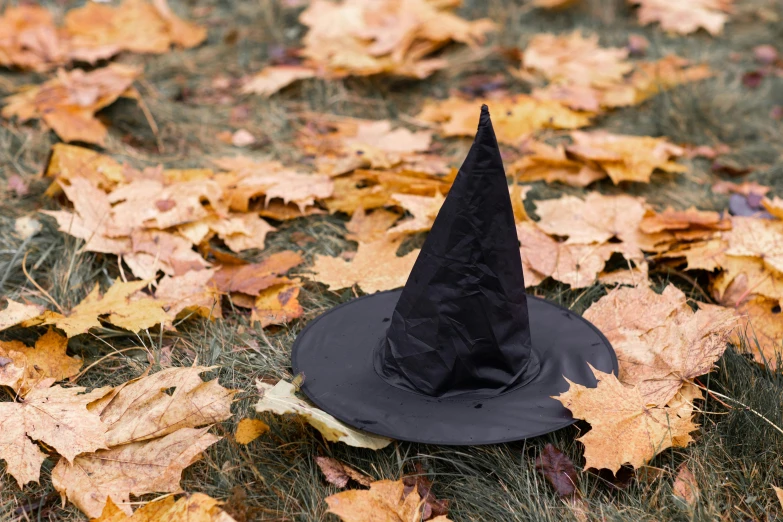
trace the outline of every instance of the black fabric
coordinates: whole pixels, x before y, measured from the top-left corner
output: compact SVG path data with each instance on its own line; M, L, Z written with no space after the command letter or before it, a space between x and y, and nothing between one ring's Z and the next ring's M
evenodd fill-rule
M524 439L553 431L574 422L568 410L551 397L569 389L565 378L588 387L596 384L589 365L605 372L618 372L617 358L609 342L592 324L572 312L537 297L525 295L520 255L505 174L487 109L483 106L479 130L470 152L447 197L403 290L377 293L342 304L312 321L298 336L292 350L292 371L305 375L302 390L317 406L348 424L373 433L407 441L455 445L487 444Z
M528 295L532 345L540 361L540 371L530 383L493 397L433 397L391 385L375 372L373 366L373 349L383 338L401 291L397 290L362 297L336 307L312 321L298 337L293 347L292 363L294 374L304 373L302 390L317 406L344 422L359 429L400 440L447 445L476 445L513 441L541 435L568 426L574 422L569 411L551 397L568 390L565 378L589 387L596 383L588 364L604 372L617 372L617 360L609 343L597 329L577 314L534 296Z
M487 106L483 105L475 140L449 192L418 257L392 316L386 337L378 346L375 364L378 371L393 385L433 396L451 396L482 393L489 395L500 393L529 381L538 373L539 364L531 351L529 321L520 254L507 182L500 153Z

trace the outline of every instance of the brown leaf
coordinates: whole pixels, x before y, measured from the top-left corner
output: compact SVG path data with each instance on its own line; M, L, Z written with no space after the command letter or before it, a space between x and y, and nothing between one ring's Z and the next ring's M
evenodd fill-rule
M309 278L326 285L333 290L352 287L357 284L366 294L403 287L418 256L420 250L414 250L403 256L396 255L401 241L379 240L371 243L360 243L353 259L349 262L339 257L316 255L312 269L313 275Z
M9 118L16 116L21 122L36 118L43 119L65 142L78 141L104 145L107 129L94 115L99 110L111 104L119 97L126 94L141 71L128 66L113 63L103 68L87 72L77 69L68 72L60 71L57 76L41 85L3 99L6 105L2 110L2 117Z
M580 162L567 157L563 146L552 147L544 143L533 141L525 142L525 150L528 154L510 165L507 172L521 182L530 182L543 180L549 183L560 182L571 186L584 187L607 176L604 171L589 164Z
M581 496L579 492L579 481L577 473L572 461L563 453L552 445L548 443L543 449L540 454L535 460L535 467L538 472L542 474L553 487L560 497L578 498Z
M235 520L219 507L222 503L217 501L202 493L194 493L183 497L175 502L173 496L167 496L162 499L153 501L141 507L130 516L115 505L111 498L108 499L100 517L95 519L91 519L91 522L235 522Z
M88 411L87 405L107 392L106 388L84 394L85 388L63 388L59 386L48 388L53 380L48 380L31 389L19 402L0 402L0 459L5 460L8 473L16 479L20 487L29 482L39 480L40 467L46 456L33 441L39 441L54 449L65 458L60 462L73 462L77 455L107 447L105 441L106 426L102 424L98 415Z
M696 478L686 464L684 462L678 469L678 473L673 484L672 489L673 494L684 501L690 506L692 506L696 504L699 498L700 492Z
M655 22L660 22L662 28L669 32L681 34L689 34L695 32L701 27L714 36L721 33L724 26L732 9L733 0L711 0L695 2L669 2L665 0L628 0L633 4L640 5L637 13L639 21L643 26Z
M345 488L350 479L366 487L371 487L372 479L366 475L343 463L334 458L321 456L316 456L316 462L324 475L326 481L340 488Z
M54 197L64 187L70 186L77 177L89 182L87 186L97 187L105 191L113 189L117 184L127 182L126 173L131 171L130 167L121 164L109 156L97 152L90 149L61 143L56 143L52 148L51 155L46 172L46 177L52 177L57 180L47 191L47 195ZM68 196L72 202L77 200Z
M345 522L366 522L370 520L406 521L417 520L421 515L421 498L415 487L408 495L404 495L404 485L402 480L398 481L382 480L371 483L369 490L351 490L339 493L326 498L330 513L337 515ZM449 522L449 519L444 515L429 519L433 522Z
M258 94L265 97L268 97L291 84L299 80L316 77L316 70L311 68L299 65L273 65L266 67L261 71L250 78L245 83L242 88L242 92L246 94L249 93Z
M783 273L770 268L760 258L743 256L722 256L720 264L721 271L712 282L712 290L718 302L726 306L737 307L748 297L755 294L783 302Z
M576 418L586 420L591 426L591 430L578 439L585 445L586 468L606 468L615 473L624 464L639 467L669 447L684 447L693 439L688 434L698 428L692 421L694 399L701 398L701 392L693 386L686 387L665 407L650 407L644 397L636 387L626 387L612 374L608 374L592 369L599 384L593 389L569 381L569 390L556 397Z
M436 517L444 517L448 514L449 500L438 500L431 491L432 485L432 481L428 479L422 465L418 461L415 465L415 474L411 475L407 475L402 478L404 486L403 495L407 497L415 490L418 495L422 500L421 514L422 520L426 520Z
M359 207L353 214L351 220L345 225L349 233L344 237L349 240L366 243L384 238L388 229L399 219L400 215L394 212L383 209L377 209L370 213L366 213L363 208Z
M213 276L212 281L221 292L238 292L253 296L257 296L262 291L274 285L289 282L287 278L283 277L289 270L301 264L303 260L300 255L292 251L283 251L269 256L259 263L254 264L223 266Z
M445 199L440 193L436 193L434 197L421 196L405 194L392 194L391 200L404 208L412 217L404 220L400 222L395 226L387 231L387 235L391 238L422 232L430 230L439 211Z
M720 181L713 184L712 189L713 192L721 194L737 193L746 196L753 194L760 196L766 195L771 189L771 187L765 186L753 181L747 181L739 184L728 181Z
M780 347L783 343L783 322L781 314L781 306L779 301L759 296L754 296L739 305L737 311L741 318L740 323L734 334L732 341L737 346L745 346L748 351L758 363L769 367L774 371L778 366L778 358L783 357L783 351ZM741 343L741 335L746 340L747 344Z
M196 46L206 39L206 28L200 27L180 19L170 11L165 0L155 0L151 3L144 0L125 0L118 6L90 3L80 8L71 10L66 14L64 29L73 48L72 55L77 59L93 63L99 58L108 58L121 51L156 54L166 53L173 44L187 48Z
M60 381L77 374L82 366L82 360L66 356L67 338L50 329L37 340L34 348L29 347L18 341L0 342L0 360L6 362L0 364L0 385L8 386L23 395L42 381L48 379ZM8 376L16 374L17 379L9 379Z
M222 317L222 312L219 293L209 283L215 274L215 270L207 270L189 271L180 276L164 276L158 283L155 293L155 300L161 303L170 320L192 313L205 317L211 317L218 318Z
M724 236L729 241L729 247L725 254L736 256L745 256L758 257L770 268L779 272L783 272L783 221L734 216L732 219L733 229Z
M265 433L270 429L268 425L259 419L243 418L237 425L234 437L235 441L239 444L246 445Z
M126 444L106 450L80 455L70 463L61 459L52 471L52 481L55 489L72 502L88 516L93 517L100 516L109 497L127 514L131 515L130 495L138 496L150 493L177 493L181 491L180 482L182 470L200 459L201 452L218 441L219 437L207 433L209 427L199 429L185 428L153 440Z
M560 129L571 129L590 125L590 117L584 113L575 112L556 101L541 100L522 94L501 98L495 98L488 100L471 100L460 98L450 98L446 100L428 102L417 118L423 121L438 124L442 135L447 136L473 136L476 130L475 120L477 108L483 103L488 103L493 116L493 125L499 142L511 145L519 145L521 141L535 131L547 128Z
M28 70L45 71L54 66L64 64L66 60L67 42L62 39L58 33L53 20L52 14L44 7L35 5L22 5L17 7L7 7L0 18L0 32L3 36L0 46L0 65Z
M736 325L736 315L733 310L708 305L695 312L688 306L685 295L671 284L659 295L647 286L614 289L585 311L584 317L601 330L615 349L620 367L619 380L626 384L632 385L648 405L664 406L674 397L681 387L697 377L709 372L726 349L730 332Z
M731 228L731 221L723 217L719 213L712 211L705 211L699 210L693 207L683 211L677 211L669 207L661 213L648 213L641 222L639 227L642 232L650 234L661 232L667 230L684 230L694 228L698 228L712 230L727 230Z

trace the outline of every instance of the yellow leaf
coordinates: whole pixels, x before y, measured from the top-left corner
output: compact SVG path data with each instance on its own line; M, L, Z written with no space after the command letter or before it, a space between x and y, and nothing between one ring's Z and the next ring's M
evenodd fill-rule
M257 419L245 418L240 421L237 425L234 437L236 442L245 446L269 430L269 426L262 421Z
M0 313L0 330L4 330L28 320L38 317L45 310L41 306L29 304L25 304L8 299L8 305Z
M24 395L41 381L47 379L60 381L77 374L83 363L80 359L76 359L66 355L68 340L51 329L36 341L35 348L29 347L18 341L0 342L0 385L5 385Z
M371 483L369 490L352 490L341 492L326 498L330 513L337 515L343 522L394 521L413 521L422 519L423 502L416 487L408 492L406 487L402 480L396 481L382 480ZM444 514L430 519L430 522L451 522Z
M297 280L291 283L286 283L269 287L261 292L255 300L250 318L254 322L259 322L262 328L275 324L279 325L288 323L294 319L302 316L303 310L298 300L300 288L300 284Z

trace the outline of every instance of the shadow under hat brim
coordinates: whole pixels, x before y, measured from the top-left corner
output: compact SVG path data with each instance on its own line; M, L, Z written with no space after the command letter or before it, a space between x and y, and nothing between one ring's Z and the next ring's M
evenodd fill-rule
M588 364L601 371L617 373L618 365L615 353L605 336L592 324L573 312L535 296L527 295L533 349L540 360L540 370L532 382L494 397L470 398L462 397L442 398L432 397L396 387L388 383L377 374L373 362L373 352L384 337L401 290L368 295L340 305L312 321L298 336L291 351L294 374L304 373L303 392L320 408L347 424L368 432L404 441L448 445L475 445L507 442L543 435L574 423L571 413L559 401L550 398L567 390L569 386L564 377L586 386L596 386L596 381Z

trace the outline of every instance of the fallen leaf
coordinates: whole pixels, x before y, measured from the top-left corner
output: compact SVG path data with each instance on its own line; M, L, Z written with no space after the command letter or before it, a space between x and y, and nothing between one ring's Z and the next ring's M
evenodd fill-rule
M540 100L523 94L519 94L485 100L471 100L458 97L428 102L417 117L421 121L438 124L441 134L445 136L474 136L476 131L475 116L477 107L486 102L492 110L494 128L499 142L511 145L518 145L533 132L543 129L572 129L586 126L591 123L589 114L576 112L556 101Z
M150 280L154 279L159 271L169 275L182 275L192 270L202 270L210 265L197 253L193 251L191 242L179 235L169 232L152 229L145 230L134 230L131 234L130 239L131 243L130 252L122 255L123 260L137 277Z
M728 243L722 238L698 242L681 245L662 254L666 258L677 258L684 257L686 260L686 269L691 270L700 269L709 271L713 271L724 264L725 253L728 248Z
M26 321L40 316L44 312L44 307L32 304L26 304L7 299L8 303L6 307L0 312L0 331L1 331Z
M253 76L243 85L242 92L246 94L251 93L267 97L272 95L291 84L299 80L312 78L316 76L316 71L308 67L297 65L279 65L275 66L269 66Z
M169 318L158 302L149 297L133 296L148 285L148 281L123 282L118 279L102 296L100 287L97 283L89 295L71 310L69 314L50 317L44 319L43 324L50 324L62 329L69 338L87 332L91 328L101 326L101 320L128 330L135 332L166 322Z
M82 366L83 361L66 355L68 340L50 328L46 333L37 340L34 348L27 346L19 341L0 341L0 361L6 361L0 363L0 385L9 386L15 391L24 395L43 380L52 379L56 381L61 381L78 373ZM16 374L17 379L9 379L8 376Z
M46 171L46 176L55 178L56 182L47 190L47 195L54 197L62 188L73 185L75 177L89 182L87 186L93 186L106 191L112 190L116 185L127 181L127 175L132 175L132 170L129 166L121 164L109 156L100 153L87 148L61 143L53 144L48 165Z
M206 29L182 20L172 13L165 0L154 0L151 4L145 0L124 0L118 7L91 2L79 8L68 11L65 17L64 29L73 48L72 55L77 59L93 63L98 59L104 59L123 51L153 54L166 53L173 44L186 48L194 47L204 41L207 35Z
M673 494L690 506L695 505L699 498L700 492L696 478L684 462L678 469L678 473L673 484L672 489Z
M762 296L753 296L737 306L737 312L741 319L731 341L737 346L743 347L750 353L759 364L767 366L774 371L778 368L778 360L783 358L783 323L781 315L781 307L779 301L766 298Z
M586 468L608 469L614 473L624 465L638 467L649 461L657 454L671 447L685 447L692 439L689 433L699 428L692 421L693 408L692 401L702 396L696 387L686 388L688 395L678 394L668 407L649 407L645 398L637 388L624 386L613 374L608 374L592 369L598 383L597 387L591 388L569 381L569 390L554 398L570 410L575 418L582 419L591 424L591 430L578 439L585 447Z
M783 303L783 273L771 268L764 263L762 259L756 257L736 256L721 256L720 263L721 272L712 281L712 291L718 302L726 306L736 307L750 295L760 295Z
M406 496L404 492L405 487L402 481L381 480L372 483L369 490L352 490L341 492L326 498L330 513L337 515L343 522L365 522L370 520L409 521L423 519L421 514L422 506L421 498L414 487ZM432 522L451 522L445 515L429 519Z
M79 454L107 447L105 441L106 427L102 424L98 415L88 411L87 405L108 391L98 390L85 394L86 388L63 388L59 386L47 387L53 381L49 380L32 389L18 402L0 402L0 459L5 460L7 472L15 478L20 488L31 481L38 482L41 465L46 457L34 441L38 441L52 448L64 457L60 462L73 462Z
M111 498L108 499L100 517L95 519L91 519L91 522L237 522L219 507L223 504L202 493L195 493L184 496L175 502L172 496L150 502L141 507L130 516L115 505Z
M262 291L272 286L289 282L284 276L289 270L301 264L304 260L300 255L292 251L284 251L270 255L260 263L241 265L222 266L213 276L212 281L221 292L238 292L256 297Z
M666 31L682 34L690 34L702 28L714 36L721 33L724 26L732 9L733 0L695 0L687 2L672 2L665 0L628 0L631 4L640 5L637 14L639 21L642 25L659 22Z
M345 225L349 233L344 237L349 240L365 243L372 242L386 237L386 233L400 217L400 214L383 209L377 209L367 214L364 209L360 207L354 212L350 221Z
M272 286L265 289L257 296L254 302L251 315L251 321L260 323L262 328L272 325L283 325L303 315L304 311L299 302L298 297L301 284L297 281Z
M432 482L427 476L420 462L415 462L415 473L403 476L402 481L404 485L403 496L406 497L415 491L421 500L421 520L429 520L434 517L438 518L443 517L448 514L449 500L438 500L432 492Z
M726 255L759 257L770 268L779 272L783 272L783 221L761 219L735 216L732 220L733 229L724 235L729 244Z
M111 104L121 96L135 96L132 85L141 72L138 68L112 63L105 67L88 72L76 69L69 72L59 71L57 76L39 86L33 87L4 99L6 105L2 110L2 116L6 118L16 117L23 122L32 119L42 119L64 142L80 141L104 146L108 129L94 116L96 112Z
M604 131L583 132L575 131L570 134L575 144L566 147L567 153L583 161L591 161L605 171L615 184L625 181L649 182L652 174L656 169L671 173L685 173L688 169L672 160L684 154L684 149L670 143L664 138L610 134Z
M371 487L372 479L366 475L343 463L334 458L321 456L316 456L316 462L324 475L327 482L341 488L345 488L351 479L366 487Z
M382 73L419 78L424 78L449 64L446 60L431 57L432 53L452 42L464 43L473 46L481 42L485 34L496 26L487 19L468 21L453 14L454 2L431 3L425 0L406 0L402 2L354 0L336 3L324 0L313 0L301 14L298 20L309 29L303 40L302 57L315 68L332 77L355 75L363 76Z
M11 68L17 68L42 72L47 70L54 66L64 64L67 58L67 44L58 33L51 13L45 7L34 5L21 5L17 7L11 6L5 9L0 19L0 65Z
M524 148L526 155L509 165L508 174L513 176L520 182L532 182L542 180L548 183L559 182L572 186L584 187L607 176L606 172L588 163L584 163L567 157L565 147L561 145L553 147L541 142L533 141L525 143Z
M781 505L782 508L783 506L783 488L775 487L777 486L772 486L778 500Z
M763 198L761 202L765 209L772 215L778 219L783 219L783 199L776 196L773 199Z
M189 271L180 276L165 276L158 282L155 292L155 300L160 303L171 321L187 314L194 313L203 317L222 318L222 312L219 293L209 283L215 273L213 269Z
M727 230L731 228L731 223L729 219L724 218L717 212L699 210L693 207L683 211L678 211L670 207L659 213L648 213L644 218L640 224L640 230L645 233L652 234L669 230L681 230L695 228L699 228L711 230Z
M243 418L237 425L234 436L235 441L239 444L246 445L265 433L270 429L268 425L261 420L248 418Z
M399 205L409 213L411 214L411 218L405 219L387 231L387 235L392 238L430 230L439 211L445 199L439 192L432 197L403 194L392 194L391 200Z
M339 257L316 255L311 271L311 279L329 286L333 291L358 285L366 294L403 287L418 256L420 250L414 250L403 256L396 256L401 240L394 241L380 240L370 243L360 243L353 259L349 262Z
M631 385L642 397L647 405L664 406L675 396L682 387L701 375L709 373L728 345L730 333L737 323L736 315L733 310L715 306L704 307L695 312L688 306L685 295L671 284L660 294L645 286L615 288L591 306L584 314L585 319L592 322L604 334L615 349L620 367L619 378L624 384Z
M90 518L100 516L109 497L127 515L131 515L130 495L138 496L150 493L181 493L180 479L183 470L200 459L201 452L219 440L217 436L207 433L209 427L199 429L185 428L153 440L126 444L109 449L80 455L71 462L60 460L52 471L52 482L56 490L66 497Z
M385 447L392 443L390 439L360 431L350 427L339 421L327 413L314 407L295 395L296 387L292 384L282 380L273 386L259 381L255 382L260 395L260 399L255 408L257 412L269 412L279 415L292 413L301 417L323 435L325 439L331 442L343 442L350 446L366 448L377 450Z
M578 4L582 1L580 0L534 0L530 3L536 7L545 9L549 9L558 10L568 8Z
M563 453L551 444L547 443L540 454L535 460L535 467L537 471L543 475L552 486L559 497L578 498L581 496L579 492L579 481L576 470L571 460Z
M768 193L771 189L771 187L765 186L753 181L747 181L740 184L728 181L720 181L713 184L712 191L719 194L724 194L735 193L747 196L754 194L762 197Z

